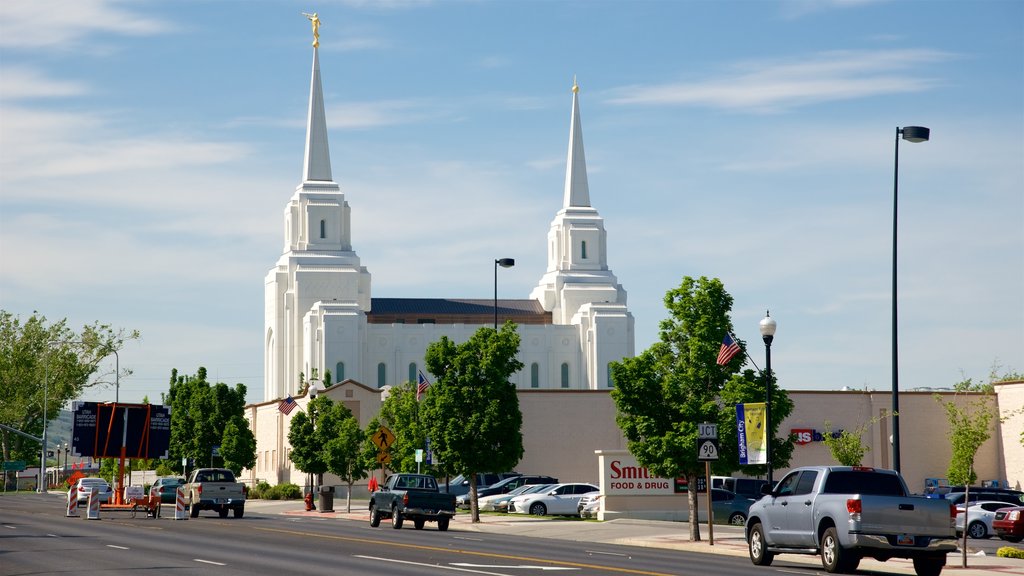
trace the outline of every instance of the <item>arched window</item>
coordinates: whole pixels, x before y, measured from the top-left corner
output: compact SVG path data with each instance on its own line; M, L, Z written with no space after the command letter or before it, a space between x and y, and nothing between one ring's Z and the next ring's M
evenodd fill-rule
M410 363L408 367L408 381L415 383L417 382L417 367L416 363Z
M320 238L322 239L326 238L326 220L322 219L320 221Z
M345 366L343 362L337 362L336 365L335 378L335 382L338 383L343 382L345 378Z
M561 368L561 388L569 388L569 367L568 363L562 363Z
M538 363L532 363L530 370L530 382L531 388L539 388L539 367Z
M607 366L607 387L614 388L614 382L611 362Z
M378 388L384 387L386 383L386 364L382 362L377 365L377 381Z
M587 259L587 250L586 241L582 241L581 244L581 258L583 259Z

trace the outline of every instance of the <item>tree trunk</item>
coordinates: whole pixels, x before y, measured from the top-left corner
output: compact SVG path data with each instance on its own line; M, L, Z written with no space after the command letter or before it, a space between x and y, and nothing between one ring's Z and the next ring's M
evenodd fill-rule
M470 475L470 505L472 520L473 523L480 523L478 504L477 501L477 479L475 472Z
M701 541L698 504L697 495L697 475L686 474L687 486L687 497L689 509L689 515L690 537L691 541Z

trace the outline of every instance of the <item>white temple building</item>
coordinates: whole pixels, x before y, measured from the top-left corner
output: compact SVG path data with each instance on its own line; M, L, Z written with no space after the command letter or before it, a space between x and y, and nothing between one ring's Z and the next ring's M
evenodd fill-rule
M265 278L265 401L299 394L300 375L324 377L329 370L334 383L352 380L376 389L416 380L418 371L423 369L426 346L444 336L462 343L482 326L491 326L497 313L499 324L509 320L517 323L522 342L519 358L525 367L512 378L519 389L607 390L614 385L609 378L609 363L634 355L634 320L627 307L625 291L607 264L607 238L602 218L590 202L579 109L578 85L573 86L568 153L562 206L553 219L547 239L547 267L528 299L494 299L372 298L371 275L352 247L351 212L347 197L332 175L318 52L314 48L302 179L284 210L284 252Z

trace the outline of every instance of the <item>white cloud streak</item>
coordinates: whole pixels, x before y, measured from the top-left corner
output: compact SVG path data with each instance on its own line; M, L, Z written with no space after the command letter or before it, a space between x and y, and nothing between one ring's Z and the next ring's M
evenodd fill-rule
M63 47L69 49L76 47L88 36L98 32L134 36L144 36L165 33L173 29L169 23L142 15L127 8L138 8L138 4L106 0L48 0L44 2L29 0L6 0L0 4L0 48L33 49Z

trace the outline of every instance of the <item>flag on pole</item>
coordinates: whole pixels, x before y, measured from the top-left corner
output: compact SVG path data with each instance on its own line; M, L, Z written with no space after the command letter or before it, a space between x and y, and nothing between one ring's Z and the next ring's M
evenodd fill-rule
M418 371L418 377L417 394L416 397L419 402L421 394L425 392L430 385L430 382L426 378L422 372L423 371Z
M726 365L740 350L739 346L729 333L726 334L721 345L717 360L717 365Z
M290 414L297 406L297 404L291 396L289 396L280 402L278 406L279 411L286 415Z

